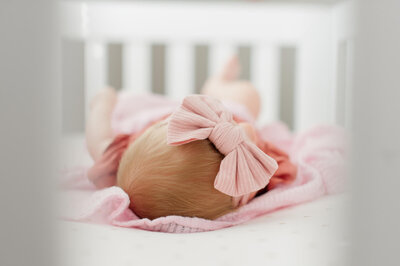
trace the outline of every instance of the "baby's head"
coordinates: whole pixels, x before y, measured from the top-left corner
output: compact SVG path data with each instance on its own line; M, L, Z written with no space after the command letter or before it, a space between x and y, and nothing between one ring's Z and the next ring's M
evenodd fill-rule
M276 161L264 153L250 140L254 138L254 131L248 126L240 126L234 121L232 116L217 99L204 96L188 96L170 118L154 125L146 130L126 151L121 160L117 175L117 185L126 191L130 198L130 207L139 217L152 219L164 216L175 215L213 219L232 211L240 205L244 204L254 196L258 190L266 186L277 168Z
M208 139L195 141L179 146L169 146L166 141L167 135L167 121L162 121L147 129L127 150L122 157L117 176L117 184L129 194L131 203L130 207L139 217L152 219L163 216L176 215L214 219L235 209L232 197L214 189L214 181L219 169L223 157Z

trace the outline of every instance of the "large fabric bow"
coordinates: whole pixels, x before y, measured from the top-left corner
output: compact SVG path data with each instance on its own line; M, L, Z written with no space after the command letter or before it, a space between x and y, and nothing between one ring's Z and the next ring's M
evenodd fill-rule
M241 196L256 191L265 187L277 169L278 166L275 160L267 155L245 137L243 130L234 121L231 113L227 111L220 101L209 96L199 95L192 95L184 98L182 104L171 116L168 124L167 137L167 143L170 145L180 145L196 140L209 139L219 151L225 156L221 162L219 171L215 179L214 187L221 192L234 197Z

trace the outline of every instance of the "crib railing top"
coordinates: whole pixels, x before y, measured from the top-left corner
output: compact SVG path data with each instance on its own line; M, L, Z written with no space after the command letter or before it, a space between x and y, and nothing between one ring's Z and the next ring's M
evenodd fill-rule
M204 44L209 48L209 74L213 73L238 46L246 46L251 48L251 79L262 95L264 109L262 113L266 122L283 118L282 107L289 103L289 109L293 129L303 129L318 123L336 122L345 116L346 103L349 98L348 91L351 84L348 73L351 68L351 50L350 5L343 3L334 6L297 3L233 3L141 2L63 2L60 6L61 10L62 34L64 38L82 40L85 44L85 102L92 98L98 89L107 84L107 43L122 43L123 87L128 89L150 91L151 46L157 42L166 46L165 85L165 93L176 98L193 92L194 78L194 61L193 50L195 45ZM291 59L290 85L282 78L287 71L282 68L282 55L279 49L286 46L292 48L294 53ZM291 101L281 101L289 94ZM186 75L181 74L184 68Z
M286 43L297 42L304 34L308 30L314 26L316 21L330 12L329 6L323 5L291 4L263 3L220 3L208 2L204 3L150 2L121 2L117 4L113 2L66 2L61 5L62 21L64 36L75 38L82 38L103 39L119 41L130 39L148 40L152 42L168 42L172 37L181 41L202 42L210 40L219 42L223 41L239 43L264 42L273 42Z

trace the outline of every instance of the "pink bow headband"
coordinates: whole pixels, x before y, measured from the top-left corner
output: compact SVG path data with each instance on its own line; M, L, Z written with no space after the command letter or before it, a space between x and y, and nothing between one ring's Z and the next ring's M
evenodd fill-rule
M168 124L167 137L167 143L170 145L180 145L197 140L209 139L214 145L225 157L221 162L219 171L215 179L214 187L221 192L234 197L241 196L256 191L265 187L278 167L276 161L267 155L254 144L246 139L242 130L234 121L231 113L226 110L220 101L212 97L201 95L192 95L184 98L182 104L171 116Z

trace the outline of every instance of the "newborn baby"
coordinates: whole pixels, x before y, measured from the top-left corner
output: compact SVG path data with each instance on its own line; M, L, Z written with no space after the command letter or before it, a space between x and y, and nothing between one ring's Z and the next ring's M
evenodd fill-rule
M111 117L117 98L115 91L111 89L102 90L91 103L86 132L86 139L89 152L96 163L88 172L89 179L99 188L116 185L122 188L129 196L131 209L138 217L153 219L164 216L175 215L213 219L230 212L247 203L256 196L276 187L282 183L292 182L296 175L296 167L291 163L287 154L271 144L261 139L250 121L246 121L235 113L238 107L243 108L255 119L259 115L260 101L258 93L249 82L236 80L239 70L237 59L233 57L220 74L206 82L201 95L188 95L171 115L160 114L159 120L150 122L141 132L113 136L111 128ZM232 104L224 105L223 102Z

